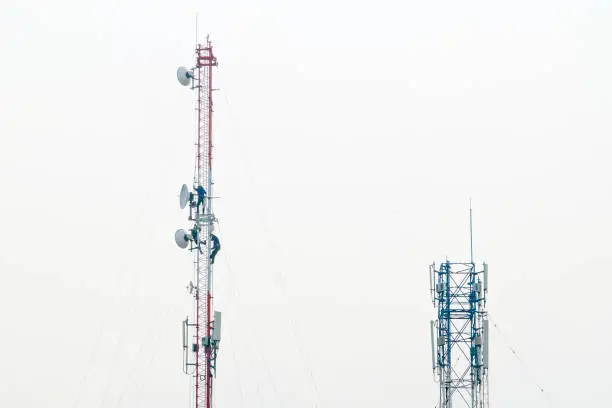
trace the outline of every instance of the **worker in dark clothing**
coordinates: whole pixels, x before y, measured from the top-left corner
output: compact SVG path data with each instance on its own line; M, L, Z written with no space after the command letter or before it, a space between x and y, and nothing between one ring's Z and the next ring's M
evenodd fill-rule
M217 254L221 248L220 243L220 242L217 236L213 234L211 234L212 245L213 245L210 257L211 264L214 264L214 261Z
M204 212L204 200L206 196L206 192L204 188L202 186L198 186L196 189L197 197L197 207L202 206L202 212Z
M193 238L193 242L194 242L196 247L199 248L200 248L199 235L199 230L197 226L194 226L191 231L191 234Z

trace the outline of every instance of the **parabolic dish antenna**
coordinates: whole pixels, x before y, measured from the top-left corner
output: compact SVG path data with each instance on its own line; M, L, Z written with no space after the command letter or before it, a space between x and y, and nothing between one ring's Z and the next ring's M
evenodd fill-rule
M193 79L193 72L184 67L179 67L177 70L177 78L180 83L185 86L188 86L190 83L192 77Z
M188 185L183 184L180 193L179 202L180 200L180 209L184 209L189 201L189 190L187 186Z
M189 240L189 236L187 232L182 229L180 229L175 232L175 241L178 246L183 249L187 248Z

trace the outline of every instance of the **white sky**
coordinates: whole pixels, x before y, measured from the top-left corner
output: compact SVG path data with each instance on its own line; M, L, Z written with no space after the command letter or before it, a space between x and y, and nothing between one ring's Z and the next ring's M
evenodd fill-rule
M3 1L0 5L0 139L0 227L0 407L187 407L189 379L181 373L180 324L191 304L184 288L191 276L189 255L174 246L173 231L188 224L177 203L178 189L192 177L192 94L176 82L175 67L192 63L195 12L199 12L201 37L211 32L221 66L216 73L215 172L223 249L216 270L216 301L225 318L214 405L229 408L433 407L438 397L431 374L428 323L435 314L428 295L427 264L445 259L467 259L467 197L474 199L476 260L490 263L490 312L503 334L491 333L491 407L573 407L606 404L612 360L605 348L612 333L608 298L612 194L610 175L612 2L559 0L395 2L324 1L292 2L270 1L175 2L167 1ZM506 345L516 348L524 364L513 357Z

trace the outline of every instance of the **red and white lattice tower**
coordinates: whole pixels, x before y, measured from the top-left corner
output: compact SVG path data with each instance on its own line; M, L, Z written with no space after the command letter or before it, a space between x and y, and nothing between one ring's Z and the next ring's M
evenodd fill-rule
M195 322L191 322L187 317L183 323L184 372L192 376L193 382L192 406L198 408L212 408L213 378L215 374L216 358L220 340L221 313L216 312L212 315L213 306L212 283L214 259L220 248L219 240L213 233L213 227L216 220L213 213L212 198L212 116L213 112L212 93L213 68L218 64L208 37L205 44L196 44L195 65L192 69L180 68L177 73L180 84L190 85L196 94L197 128L196 154L193 189L183 186L181 193L181 207L190 206L189 220L192 224L189 230L178 230L175 239L180 247L189 249L193 255L195 284L191 281L189 291L194 298Z

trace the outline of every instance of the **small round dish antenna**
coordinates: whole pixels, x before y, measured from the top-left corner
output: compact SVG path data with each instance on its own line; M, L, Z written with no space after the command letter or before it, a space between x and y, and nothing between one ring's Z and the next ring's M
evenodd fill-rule
M183 249L187 248L189 242L191 238L189 234L184 230L180 229L175 232L175 241L177 245L178 246Z
M189 201L189 194L190 196L189 190L187 185L183 184L181 189L180 191L180 195L179 200L181 209L184 209Z
M180 83L184 86L188 86L190 84L191 80L193 77L193 72L182 66L177 69L177 78L179 82Z

